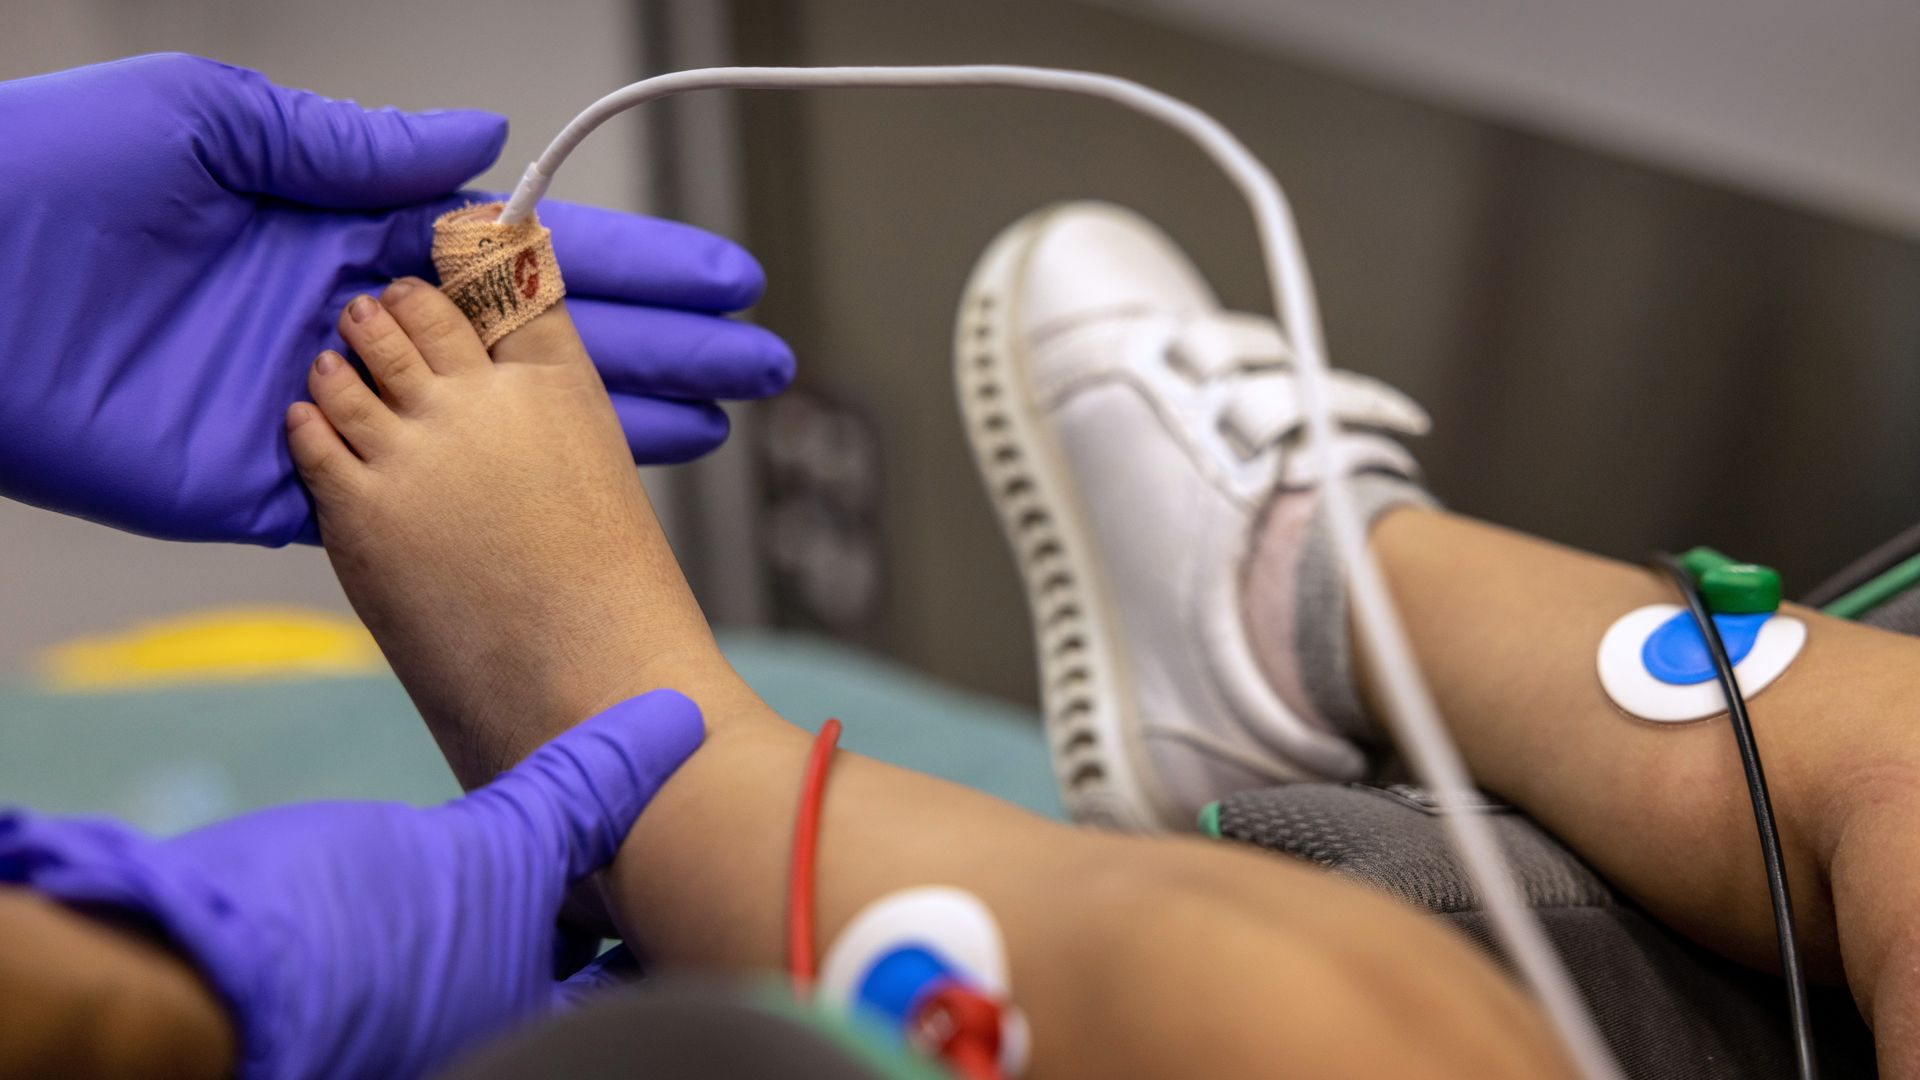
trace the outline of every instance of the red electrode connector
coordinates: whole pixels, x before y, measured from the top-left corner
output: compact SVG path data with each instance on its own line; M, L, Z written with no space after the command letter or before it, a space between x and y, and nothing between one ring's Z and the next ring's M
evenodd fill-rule
M965 1080L1004 1080L1000 1065L1004 1012L1001 1003L961 983L948 981L929 990L918 1006L909 1028L909 1041L923 1053L944 1063Z

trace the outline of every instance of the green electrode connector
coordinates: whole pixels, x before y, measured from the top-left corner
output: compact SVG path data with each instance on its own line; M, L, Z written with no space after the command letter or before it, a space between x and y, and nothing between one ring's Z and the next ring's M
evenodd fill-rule
M1697 582L1710 612L1717 614L1769 614L1778 610L1782 599L1782 578L1774 569L1756 564L1739 562L1713 549L1702 546L1693 548L1678 557L1678 561Z

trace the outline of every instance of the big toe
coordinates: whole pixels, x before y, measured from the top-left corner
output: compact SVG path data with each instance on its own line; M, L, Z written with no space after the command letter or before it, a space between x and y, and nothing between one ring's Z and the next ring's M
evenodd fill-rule
M559 302L519 328L508 334L492 347L492 356L497 363L521 363L551 365L574 364L592 366L564 304Z

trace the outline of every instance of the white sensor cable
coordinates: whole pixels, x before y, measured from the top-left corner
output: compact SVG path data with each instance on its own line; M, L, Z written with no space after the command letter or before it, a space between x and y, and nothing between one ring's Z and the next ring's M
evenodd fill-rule
M1330 376L1315 296L1288 203L1270 172L1217 120L1183 101L1123 78L1078 71L1009 65L803 67L727 67L687 70L642 80L605 96L573 119L526 171L499 219L504 225L526 221L570 152L595 129L616 114L652 100L692 90L739 89L994 87L1062 92L1108 100L1160 121L1189 138L1228 175L1249 203L1258 231L1275 310L1295 351L1299 396L1339 559L1348 577L1361 647L1377 675L1390 726L1415 776L1436 797L1448 836L1490 917L1500 943L1537 994L1581 1073L1589 1080L1622 1080L1622 1075L1568 973L1520 897L1486 816L1471 809L1476 801L1472 782L1421 673L1367 539L1334 449L1338 429L1330 408Z

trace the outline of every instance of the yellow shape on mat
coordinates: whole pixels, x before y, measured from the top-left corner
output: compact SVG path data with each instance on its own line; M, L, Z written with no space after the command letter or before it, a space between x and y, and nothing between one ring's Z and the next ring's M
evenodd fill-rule
M49 688L66 691L133 688L190 683L213 683L383 672L384 660L369 633L354 619L326 612L296 608L250 607L216 609L140 624L120 632L76 638L47 649L39 657L39 670Z

